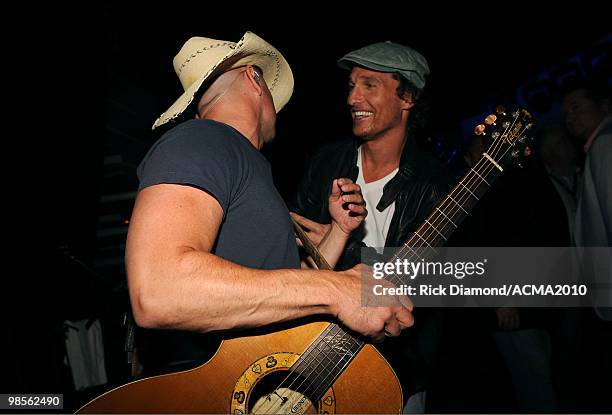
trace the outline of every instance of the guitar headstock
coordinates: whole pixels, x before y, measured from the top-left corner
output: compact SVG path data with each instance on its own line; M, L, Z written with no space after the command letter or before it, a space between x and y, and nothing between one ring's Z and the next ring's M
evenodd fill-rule
M495 110L495 114L491 114L486 117L483 123L476 126L474 132L477 136L482 136L486 154L497 163L505 166L513 164L523 167L526 159L530 157L533 152L532 146L533 140L533 133L535 121L532 116L526 109L520 108L510 112L501 106L497 106Z

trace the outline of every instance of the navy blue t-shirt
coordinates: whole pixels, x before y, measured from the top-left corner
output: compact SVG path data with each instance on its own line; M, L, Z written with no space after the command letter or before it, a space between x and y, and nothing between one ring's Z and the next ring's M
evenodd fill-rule
M193 186L212 195L225 212L212 253L244 266L261 269L299 268L299 258L288 210L283 200L274 186L269 162L243 135L229 125L209 120L191 120L179 125L166 133L153 145L138 168L139 190L157 184L177 184ZM208 359L218 346L218 336L211 334L205 335L193 332L168 330L141 330L139 334L139 358L144 365L146 376L195 367Z
M190 185L206 191L218 201L224 213L223 219L213 253L219 256L245 266L262 269L299 268L299 259L289 214L286 205L274 185L269 162L251 143L247 138L228 125L210 120L191 120L179 125L165 134L153 145L138 168L139 190L152 185L163 183Z

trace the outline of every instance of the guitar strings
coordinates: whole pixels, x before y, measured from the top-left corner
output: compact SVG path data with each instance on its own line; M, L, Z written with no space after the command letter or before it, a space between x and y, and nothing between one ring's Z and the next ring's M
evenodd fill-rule
M311 343L311 344L299 358L297 364L295 363L289 368L289 372L288 374L279 385L271 394L273 393L280 397L282 401L286 396L278 394L278 392L291 377L293 375L299 378L299 372L296 371L305 364L311 364L308 360L309 357L313 352L320 340L328 336L331 331L336 327L340 328L338 325L333 323L329 323L325 329L321 333L314 342ZM295 379L287 387L288 390L292 390L293 385L297 379ZM270 400L268 400L268 404L273 406L273 402ZM267 412L260 412L263 413L275 413L273 412Z
M344 332L339 341L342 342L347 338L357 343L354 344L362 343L355 352L348 352L352 356L345 363L343 368L335 375L332 369L329 375L325 375L322 383L323 390L319 391L321 386L317 387L314 391L316 398L321 392L325 390L325 385L328 381L327 379L330 375L338 376L359 352L363 346L364 342L356 339L336 324L330 323L328 326L311 346L315 347L310 347L300 356L298 364L291 367L290 372L286 378L281 383L274 392L278 393L278 389L280 389L286 381L288 381L292 374L296 374L296 379L292 381L290 385L288 385L287 390L291 391L295 383L299 378L297 370L307 363L310 366L311 370L307 376L302 375L303 379L298 388L301 388L308 378L323 362L317 360L317 358L324 353L323 350L318 350L319 353L315 356L315 365L310 364L308 360L311 356L312 352L316 347L317 344L335 327L337 327ZM482 181L486 182L478 172L483 173L486 177L494 168L498 168L492 163L484 163L486 157L482 157L477 163L458 183L451 191L447 197L443 199L439 206L436 206L438 210L444 207L445 202L449 202L447 207L451 206L451 211L453 206L450 202L452 199L457 207L453 213L449 212L452 218L460 209L464 210L461 206L471 197L475 197L474 195L470 195L470 193L465 191L468 187L462 184L463 180L467 180L468 186L472 186L474 181L478 180L475 176L467 178L473 171L480 179ZM507 133L514 126L518 119L518 114L510 125L509 125L501 136L502 139L496 140L490 148L491 156L495 158L503 142L503 138ZM439 232L437 227L427 222L430 227L429 231L433 231L428 235L424 234L423 237L416 232L411 239L416 235L424 241L425 241L429 248L434 249L429 244L425 238L429 238L435 231ZM459 192L461 202L456 201L450 197L455 191L459 185L463 185L466 189ZM418 257L420 256L410 247L405 244L398 252L402 252L402 255L407 255L409 252L403 252L404 247L410 249L415 256ZM503 158L512 147L513 146L509 146L500 159ZM342 357L334 366L334 371L342 361ZM519 135L523 135L529 126L526 126ZM447 218L447 225L452 225L451 221ZM440 217L440 221L444 226L444 221ZM287 397L279 395L282 399ZM484 166L479 166L483 161ZM315 403L311 401L311 406ZM327 331L325 335L322 334ZM481 182L478 186L482 185ZM461 193L462 191L465 195Z
M324 354L323 350L318 350L319 353L314 356L314 365L308 361L308 355L312 354L313 350L325 336L321 335L313 342L311 346L300 358L301 362L297 365L292 366L288 375L273 393L280 397L282 401L288 400L287 393L296 392L303 393L311 402L313 406L319 399L315 399L327 388L325 386L329 381L330 376L336 377L340 375L346 367L359 352L365 343L348 334L344 329L337 324L330 323L327 330L328 334L334 329L337 331L332 335L337 336L341 331L343 333L338 342L347 341L352 344L347 351L334 365L331 370L326 366L329 364L318 358ZM304 386L304 384L309 378L315 370L320 369L320 366L326 367L329 372L320 380L319 385L314 388L311 392L308 391L309 385ZM277 392L282 388L284 383L290 379L294 374L294 378L287 387L287 392L281 395ZM307 364L306 369L311 369L309 373L301 373L296 371L297 367L301 366L305 363ZM265 413L278 413L274 408L274 404L270 399L269 403L271 412L262 412ZM303 376L301 383L294 389L295 383ZM334 374L334 372L342 362L344 366ZM358 346L353 352L350 348ZM346 356L350 356L348 360L343 361ZM331 350L337 354L336 350L332 349ZM331 358L326 358L331 361Z

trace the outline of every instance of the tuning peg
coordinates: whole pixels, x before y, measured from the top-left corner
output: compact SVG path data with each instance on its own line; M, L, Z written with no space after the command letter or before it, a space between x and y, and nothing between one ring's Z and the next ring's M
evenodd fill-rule
M485 135L485 130L486 128L484 124L480 124L475 127L474 132L475 135Z
M505 107L501 105L497 105L495 108L495 112L499 115L505 115L506 111Z
M497 116L493 114L489 114L485 119L484 122L486 125L490 125L494 124L497 119Z
M517 158L519 156L519 152L518 150L514 150L511 152L511 156L514 158Z

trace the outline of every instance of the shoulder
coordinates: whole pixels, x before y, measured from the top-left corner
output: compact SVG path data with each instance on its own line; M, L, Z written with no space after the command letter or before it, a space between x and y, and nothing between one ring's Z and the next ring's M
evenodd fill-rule
M208 120L190 120L175 127L163 134L152 146L144 158L142 164L159 163L165 164L171 161L177 164L186 163L199 164L211 161L239 162L247 157L253 149L247 148L251 145L245 137L228 125Z
M138 167L137 174L142 183L150 183L162 181L175 182L180 180L187 181L205 171L213 171L222 172L242 163L245 144L240 141L248 141L232 128L223 124L206 120L192 120L178 125L165 133L150 149Z
M225 124L208 120L190 120L175 127L164 134L156 143L153 147L176 147L191 150L213 146L220 148L231 146L237 143L230 138L239 135L233 128Z

